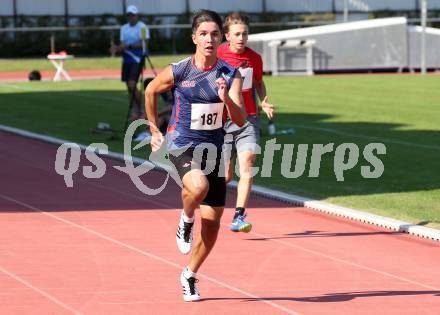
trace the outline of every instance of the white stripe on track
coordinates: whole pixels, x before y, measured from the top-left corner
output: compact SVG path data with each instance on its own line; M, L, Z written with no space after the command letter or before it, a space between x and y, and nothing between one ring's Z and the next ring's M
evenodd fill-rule
M284 245L290 247L298 249L315 255L323 257L342 263L353 266L376 273L383 275L406 282L420 286L424 288L435 290L440 290L440 288L438 288L396 275L383 271L363 265L352 262L328 255L324 253L312 250L293 244L280 240L272 239L268 236L253 232L248 233L260 237L269 238L269 241L273 241ZM87 183L93 186L97 187L117 193L128 196L151 203L157 206L162 206L166 205L173 209L173 205L168 204L164 201L158 202L154 201L150 198L146 198L133 194L129 192L122 192L112 187L107 186L99 183L93 183L83 180ZM221 225L229 227L229 224L221 223ZM26 204L25 206L30 207L32 206ZM36 211L44 212L45 211L37 210ZM7 197L1 194L0 195L1 196ZM33 167L37 167L34 164Z
M385 138L378 137L346 132L331 128L316 127L312 125L290 125L280 124L280 127L285 128L299 128L318 131L326 132L348 137L353 137L367 140L369 141L380 142L399 145L419 148L424 149L436 150L440 151L440 146L413 143L413 142L402 141L393 139Z
M270 239L270 237L259 233L253 232L249 233L269 240L274 242L306 252L311 254L329 259L334 261L366 270L376 273L399 280L408 283L422 287L431 290L440 291L440 288L435 287L419 282L409 279L393 274L373 268L346 260L335 257L318 251L309 249L304 247L281 240L275 239Z
M82 314L66 304L62 302L53 296L46 292L36 287L20 277L13 273L7 270L2 267L0 267L0 271L27 287L40 294L47 298L56 304L69 311L73 313L74 314Z
M98 237L133 251L150 258L181 270L185 267L162 257L137 248L133 246L117 240L92 229L62 218L51 213L42 210L26 203L0 193L0 197L6 200L10 201L34 211L48 216L56 220L94 235ZM202 278L233 291L253 299L258 300L275 308L289 314L296 315L301 315L299 313L263 298L250 293L206 275L199 273L197 275Z

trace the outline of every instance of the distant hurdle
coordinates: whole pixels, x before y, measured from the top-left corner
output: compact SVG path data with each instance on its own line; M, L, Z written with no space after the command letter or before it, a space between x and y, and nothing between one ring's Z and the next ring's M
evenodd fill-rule
M278 76L282 74L289 75L297 74L300 75L308 75L310 76L314 74L313 69L313 48L317 41L313 39L302 40L298 39L290 39L288 40L273 40L268 43L269 48L270 46L271 61L271 71L273 76ZM292 49L299 50L306 50L306 58L305 71L286 71L280 72L279 65L280 64L279 59L284 58ZM285 61L281 61L281 64L285 64Z

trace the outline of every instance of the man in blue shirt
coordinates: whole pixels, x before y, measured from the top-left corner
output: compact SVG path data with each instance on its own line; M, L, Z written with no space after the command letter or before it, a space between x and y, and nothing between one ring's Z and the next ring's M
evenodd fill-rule
M131 110L130 117L131 121L142 117L140 94L136 87L141 73L143 69L145 56L147 52L147 42L150 36L148 27L138 18L139 11L135 5L129 5L126 11L128 22L121 27L120 34L120 44L111 48L111 53L122 52L123 60L121 80L126 83L129 95L129 101Z

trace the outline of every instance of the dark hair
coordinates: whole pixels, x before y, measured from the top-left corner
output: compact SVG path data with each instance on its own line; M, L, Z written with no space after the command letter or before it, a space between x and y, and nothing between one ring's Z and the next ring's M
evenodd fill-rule
M228 33L230 25L237 24L243 24L249 27L249 17L246 15L239 12L231 12L226 16L223 28L224 33Z
M221 18L216 12L209 10L202 9L194 13L192 24L192 32L195 33L200 24L204 22L215 22L219 29L221 33L222 31L222 20Z

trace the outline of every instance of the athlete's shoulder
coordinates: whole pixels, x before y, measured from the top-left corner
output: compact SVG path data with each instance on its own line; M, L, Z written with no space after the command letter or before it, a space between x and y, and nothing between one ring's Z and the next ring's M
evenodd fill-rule
M261 59L261 55L255 51L251 48L247 46L246 47L246 54L249 54L247 55L253 58L260 59Z
M171 70L172 70L175 81L176 82L180 81L180 80L184 74L191 70L189 70L189 68L191 65L191 56L188 57L183 59L177 62L173 63L171 63Z
M262 59L261 55L252 49L248 47L246 47L245 54L246 58L252 63L254 64L254 67L262 67L263 62Z
M220 58L218 60L218 67L220 68L225 67L229 70L232 71L236 69L236 67L235 67L226 61Z
M171 65L176 66L181 66L185 65L192 62L191 61L192 56L189 56L179 61L172 63L171 64Z

